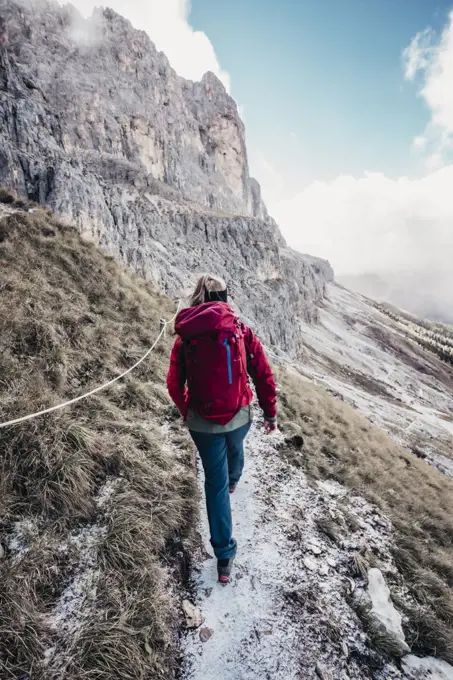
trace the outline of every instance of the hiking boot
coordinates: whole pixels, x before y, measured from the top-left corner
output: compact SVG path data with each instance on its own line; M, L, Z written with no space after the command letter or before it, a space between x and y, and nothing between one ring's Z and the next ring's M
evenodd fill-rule
M236 483L231 485L230 485L229 489L229 493L232 494L234 494L237 488L238 484Z
M228 584L230 581L230 576L235 558L233 556L232 558L223 560L218 560L217 567L218 575L218 579L220 583L224 584Z

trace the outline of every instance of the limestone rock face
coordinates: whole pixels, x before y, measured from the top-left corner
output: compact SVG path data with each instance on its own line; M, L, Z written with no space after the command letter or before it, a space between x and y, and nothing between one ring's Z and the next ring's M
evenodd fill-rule
M52 2L24 3L14 0L1 0L6 7L3 32L5 76L7 88L14 99L10 100L9 139L12 146L18 145L24 159L27 152L49 161L37 169L32 159L28 157L29 168L9 167L17 186L45 200L47 191L52 189L52 178L44 179L57 152L71 163L75 171L85 164L107 164L110 169L110 178L130 163L138 173L171 185L186 197L203 205L228 212L260 216L261 206L254 201L255 190L249 176L243 125L234 102L214 74L207 73L201 83L193 83L178 77L163 54L158 52L145 33L134 30L128 22L110 10L97 10L91 21L86 21L70 6L60 7ZM41 172L41 183L35 172Z
M0 0L0 183L29 198L41 202L76 224L81 231L97 240L106 251L120 258L176 297L196 274L207 269L222 274L229 281L236 305L245 318L264 333L265 339L294 354L298 352L300 323L316 320L318 303L333 275L329 264L290 251L262 201L260 186L249 174L244 129L236 105L215 75L208 73L197 84L178 77L163 54L158 52L148 36L111 10L96 10L91 20L86 20L70 5L61 7L52 0Z

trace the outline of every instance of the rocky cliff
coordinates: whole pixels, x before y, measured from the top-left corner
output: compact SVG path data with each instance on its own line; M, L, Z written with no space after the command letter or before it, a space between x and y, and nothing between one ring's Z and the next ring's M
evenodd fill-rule
M249 175L244 129L235 104L217 78L209 73L197 84L178 77L163 54L158 52L147 35L110 10L98 10L88 22L70 5L62 7L52 1L0 0L0 182L19 194L41 202L75 223L85 235L95 238L108 252L122 259L170 293L178 296L190 275L207 268L223 274L230 283L236 304L247 320L259 326L269 341L297 354L300 323L317 319L317 304L323 296L325 283L334 276L328 264L296 253L287 248L275 222L268 216L258 183Z

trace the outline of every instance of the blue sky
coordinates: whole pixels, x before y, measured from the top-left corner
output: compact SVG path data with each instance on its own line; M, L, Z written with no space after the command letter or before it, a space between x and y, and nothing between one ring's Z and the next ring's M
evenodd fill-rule
M331 180L343 173L358 175L364 171L380 171L391 177L417 174L420 170L411 150L412 139L427 125L430 113L412 84L404 81L401 53L415 34L429 26L439 30L445 25L452 2L429 0L279 0L229 0L224 2L209 0L192 0L190 22L193 28L204 31L213 43L221 65L231 76L233 97L243 106L253 170L258 165L257 156L262 154L284 180L284 195L289 195L313 180Z

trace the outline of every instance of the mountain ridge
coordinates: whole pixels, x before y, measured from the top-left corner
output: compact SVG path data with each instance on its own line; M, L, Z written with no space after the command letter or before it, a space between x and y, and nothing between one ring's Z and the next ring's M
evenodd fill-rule
M3 76L0 82L0 118L3 122L0 134L0 183L26 198L48 206L102 246L104 250L125 262L170 295L179 296L193 276L203 270L212 270L227 278L237 309L267 340L296 355L299 348L299 324L316 320L326 283L334 278L329 263L304 256L288 248L274 220L267 214L258 182L250 177L243 125L235 103L212 72L196 83L179 78L145 33L134 29L129 22L110 10L96 10L91 20L85 20L74 8L43 0L33 9L21 0L3 0L3 23L0 55Z

